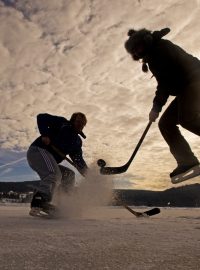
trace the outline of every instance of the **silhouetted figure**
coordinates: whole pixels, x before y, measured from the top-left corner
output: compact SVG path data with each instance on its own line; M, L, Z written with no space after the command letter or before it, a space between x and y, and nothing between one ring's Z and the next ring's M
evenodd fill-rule
M171 152L177 162L177 167L170 173L170 177L174 177L183 173L200 164L197 158L193 153L189 145L185 139L181 134L178 125L180 125L184 128L197 135L200 135L200 61L196 58L184 51L183 49L169 41L162 38L171 31L169 28L165 28L160 31L156 31L152 32L146 29L135 30L131 29L128 33L129 38L125 43L125 47L127 51L132 57L136 61L142 60L142 70L147 73L149 68L150 70L157 81L157 88L153 102L153 106L149 114L149 121L154 122L158 117L169 96L176 96L162 115L159 121L159 128L162 135L168 144Z
M82 141L79 135L86 138L82 131L87 122L86 116L82 113L78 112L72 115L70 120L65 119L64 117L51 115L46 113L37 115L37 122L39 131L41 135L32 143L27 152L27 159L30 166L41 177L40 185L33 197L31 204L31 208L30 215L39 216L41 211L48 213L54 211L54 206L50 204L53 195L54 189L57 184L61 184L63 190L67 191L73 187L75 182L75 175L74 171L60 164L64 160L66 155L69 155L75 166L82 175L85 175L87 170L87 166L82 154Z

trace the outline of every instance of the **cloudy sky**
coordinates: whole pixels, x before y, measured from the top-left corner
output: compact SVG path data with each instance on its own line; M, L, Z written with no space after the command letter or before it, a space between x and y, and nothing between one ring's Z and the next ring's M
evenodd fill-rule
M0 0L0 127L0 181L16 181L37 179L36 175L28 167L26 160L26 151L29 145L39 135L36 124L36 115L42 112L69 117L74 111L81 111L87 114L88 124L85 130L87 138L84 142L84 155L89 166L99 158L104 158L109 166L120 166L127 162L148 122L148 115L151 108L157 82L151 77L151 73L144 74L141 70L141 64L133 61L124 49L124 43L127 38L127 31L133 27L137 29L145 27L151 30L159 30L164 27L170 27L172 32L166 37L176 43L195 56L200 57L199 12L200 0L169 0L165 1L153 0L60 0ZM113 177L116 187L125 188L137 188L162 190L171 186L168 174L177 166L167 146L160 134L156 123L154 123L147 135L142 146L128 171L122 175ZM186 131L182 131L198 157L200 151L199 138Z

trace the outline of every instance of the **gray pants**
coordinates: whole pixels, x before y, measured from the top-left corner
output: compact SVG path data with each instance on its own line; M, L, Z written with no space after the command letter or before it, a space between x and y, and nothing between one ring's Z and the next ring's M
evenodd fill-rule
M46 200L49 201L52 199L53 192L55 188L56 185L60 185L65 191L67 191L72 187L74 186L75 180L75 173L71 170L61 165L58 165L54 158L47 150L34 146L30 146L30 147L27 152L27 158L29 165L39 176L41 180L40 183L38 190L39 191L44 194Z
M198 163L198 160L193 153L189 145L185 139L181 134L178 125L180 125L184 128L193 133L199 136L200 134L200 81L198 84L197 82L192 84L180 95L175 98L170 104L160 119L159 124L159 128L163 137L169 146L170 151L176 160L179 166L186 165L192 165Z

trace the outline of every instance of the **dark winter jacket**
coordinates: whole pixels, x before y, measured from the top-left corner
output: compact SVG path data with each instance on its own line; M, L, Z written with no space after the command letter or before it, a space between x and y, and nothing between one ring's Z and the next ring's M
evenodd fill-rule
M170 95L175 96L179 95L186 89L189 84L195 80L200 80L200 61L196 58L184 51L183 49L169 41L164 39L157 40L153 45L147 56L143 59L148 65L153 75L156 79L158 84L157 89L153 103L153 110L159 112L161 111L162 107L166 102L169 96Z
M51 145L45 145L42 141L42 136L46 136L50 138L52 144L57 147L60 151L66 155L69 155L72 160L78 168L79 171L84 173L84 171L88 168L83 158L82 153L82 141L78 133L74 129L70 121L69 121L63 117L55 116L46 113L44 114L39 114L37 117L37 122L39 131L41 135L30 145L39 147L48 150L52 154L58 164L64 160L64 159L52 149Z

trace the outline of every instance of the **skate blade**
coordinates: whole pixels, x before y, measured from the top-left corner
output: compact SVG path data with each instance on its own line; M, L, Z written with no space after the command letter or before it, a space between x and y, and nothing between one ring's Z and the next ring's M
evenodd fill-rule
M187 180L191 179L200 175L200 165L197 165L193 167L189 170L183 173L178 175L171 178L171 182L174 184L180 183Z

